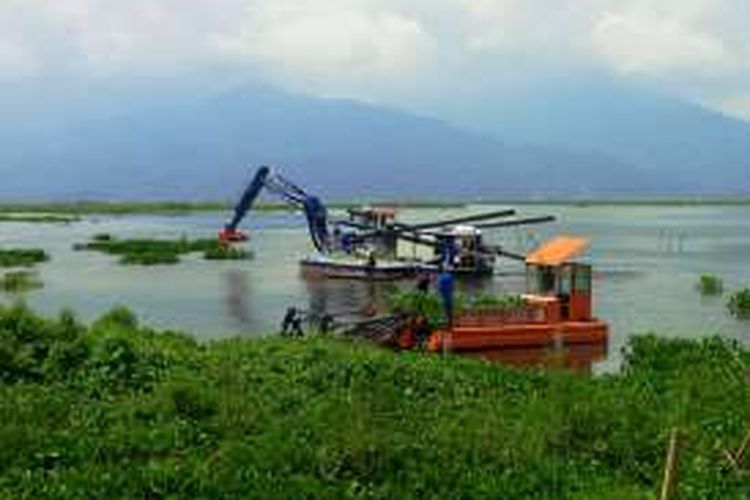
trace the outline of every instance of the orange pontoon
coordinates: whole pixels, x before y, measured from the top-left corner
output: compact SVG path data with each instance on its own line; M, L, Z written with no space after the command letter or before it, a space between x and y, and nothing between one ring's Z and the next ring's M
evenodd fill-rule
M544 244L526 257L526 284L527 292L524 296L524 307L518 309L476 312L456 317L451 328L433 332L428 341L428 349L432 351L488 351L500 349L595 344L606 344L608 339L608 324L592 316L592 274L590 265L570 261L586 249L587 241L579 237L560 236Z

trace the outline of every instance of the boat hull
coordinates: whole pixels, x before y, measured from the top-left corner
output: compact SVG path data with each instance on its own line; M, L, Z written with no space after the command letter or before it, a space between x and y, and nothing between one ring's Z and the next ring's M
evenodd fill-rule
M379 262L373 266L364 261L360 261L348 259L324 258L315 256L302 259L300 265L303 276L310 278L344 279L389 281L409 278L414 276L420 271L420 267L414 263L396 262Z
M445 350L454 351L481 351L497 349L528 347L563 346L591 344L606 344L608 340L608 324L599 320L593 319L588 321L567 321L556 323L526 324L507 324L503 325L455 327L451 329L435 331L429 338L428 349L435 352Z

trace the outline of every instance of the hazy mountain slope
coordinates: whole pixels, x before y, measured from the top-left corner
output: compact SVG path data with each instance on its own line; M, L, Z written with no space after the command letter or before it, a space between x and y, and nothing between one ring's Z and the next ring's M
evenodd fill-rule
M458 123L503 138L509 142L597 153L638 167L648 172L658 172L688 186L695 192L750 192L750 123L728 117L693 104L659 95L644 89L631 87L605 79L592 78L563 81L558 80L527 87L508 98L502 98L478 107L458 105L446 113Z
M292 178L319 194L341 198L368 197L391 198L477 197L644 194L695 191L699 185L609 158L601 152L565 152L550 148L508 146L490 136L468 131L434 120L345 100L323 100L291 95L252 85L220 92L206 86L147 82L135 86L102 81L93 86L71 82L34 82L23 87L0 87L0 172L5 180L0 186L0 199L96 198L141 199L147 198L228 199L237 195L253 167L263 163L278 164Z

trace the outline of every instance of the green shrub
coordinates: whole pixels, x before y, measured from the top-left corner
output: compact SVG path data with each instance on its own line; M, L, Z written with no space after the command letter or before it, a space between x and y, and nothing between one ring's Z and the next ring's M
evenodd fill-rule
M702 295L710 296L715 295L721 295L723 291L723 280L717 276L705 274L700 276L699 283L698 281L697 287L699 291Z
M109 326L116 326L128 329L138 329L138 318L131 310L123 306L115 306L103 315L94 323L93 327L97 328Z
M5 267L31 267L39 263L49 260L49 258L45 251L41 249L20 249L0 249L0 268Z
M389 296L388 302L390 312L425 316L431 325L436 326L444 321L444 310L441 297L436 293L425 294L417 291L399 291ZM455 316L465 313L488 311L506 311L524 308L525 303L522 297L511 295L498 295L484 294L471 298L459 293L454 296L453 312Z
M107 242L112 241L113 238L111 234L107 233L97 233L92 236L92 241L97 242Z
M436 326L440 324L444 321L444 309L440 298L437 294L431 293L424 293L416 291L401 291L391 294L388 298L388 306L390 311L394 313L402 313L412 315L424 316L432 326Z
M732 315L741 319L750 319L750 287L734 293L730 297L727 306Z
M128 309L116 308L87 328L67 312L54 319L40 318L20 304L0 310L0 498L78 498L81 493L98 498L297 498L338 498L362 496L386 498L652 498L658 493L670 430L677 426L684 435L676 495L683 499L744 498L750 485L747 474L725 470L724 450L737 450L747 429L750 400L746 379L750 353L738 344L718 338L699 340L664 339L653 335L630 338L621 374L590 377L561 372L522 371L476 360L411 353L393 353L364 344L324 339L238 338L199 344L184 335L145 329Z

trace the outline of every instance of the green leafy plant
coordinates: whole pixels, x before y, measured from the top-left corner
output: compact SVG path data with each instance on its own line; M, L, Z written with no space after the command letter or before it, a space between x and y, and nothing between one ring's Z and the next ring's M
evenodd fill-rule
M750 319L750 288L746 288L731 295L728 301L727 306L732 315L741 319Z
M697 288L702 295L708 296L721 295L723 292L723 280L717 276L708 274L704 274L700 276Z
M244 260L250 258L251 254L247 251L243 249L235 247L223 245L219 245L214 248L207 249L203 253L203 258L207 260Z
M13 249L0 249L0 267L31 267L37 264L49 260L49 257L43 249L33 249L15 248Z
M157 332L139 323L134 313L120 306L88 326L66 311L56 318L42 318L21 304L0 309L0 498L77 498L82 494L104 498L296 498L301 494L316 498L374 497L379 498L653 498L659 489L670 430L677 426L685 436L675 494L684 499L743 498L748 492L747 462L737 471L727 470L724 451L738 449L747 430L750 398L746 379L750 352L737 343L716 337L699 340L667 339L652 335L629 338L620 374L588 377L559 371L519 370L473 359L390 352L367 344L324 338L236 338L200 344L187 335L168 331Z
M388 297L388 306L390 311L394 313L400 313L417 316L424 316L430 325L435 326L441 324L444 320L444 309L440 297L434 293L426 293L415 291L400 291L392 294Z
M250 257L249 253L241 249L224 247L217 239L203 238L191 240L185 237L177 239L118 239L107 233L102 233L93 236L89 242L74 245L74 250L91 250L119 256L119 263L126 265L154 265L179 263L181 255L197 252L203 253L204 258L208 260L214 260L245 259Z

